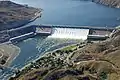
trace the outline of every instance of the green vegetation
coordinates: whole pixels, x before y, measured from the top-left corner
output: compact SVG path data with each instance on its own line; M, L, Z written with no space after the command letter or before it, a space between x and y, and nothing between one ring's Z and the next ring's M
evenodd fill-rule
M62 51L67 51L76 49L78 46L74 45L70 46L69 46L62 49Z
M107 78L107 74L104 72L103 71L100 75L100 80L106 80Z
M26 67L19 72L19 73L20 74L16 73L16 77L11 78L10 80L33 80L31 79L38 80L120 80L120 61L119 63L120 57L120 34L120 30L116 30L115 32L111 34L110 38L104 41L103 41L96 43L82 43L74 45L71 45L55 51L54 52L50 52L45 54L40 58L34 62L30 62L32 63Z

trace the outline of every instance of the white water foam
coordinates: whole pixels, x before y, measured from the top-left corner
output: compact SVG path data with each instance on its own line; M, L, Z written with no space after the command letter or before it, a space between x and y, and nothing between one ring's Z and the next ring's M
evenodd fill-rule
M88 33L89 35L89 29L82 29L68 28L53 28L55 29L52 35L49 36L49 38L61 38L74 39L79 39L86 40L87 38Z

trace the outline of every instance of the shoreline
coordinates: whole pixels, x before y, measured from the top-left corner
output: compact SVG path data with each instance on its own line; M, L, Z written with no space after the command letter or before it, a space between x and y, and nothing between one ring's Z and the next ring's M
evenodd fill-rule
M31 22L32 22L38 18L41 17L42 13L42 9L40 8L36 8L32 7L17 3L10 1L0 1L1 7L2 10L0 11L1 15L0 14L1 20L2 21L4 22L1 22L1 26L0 31L3 31L12 29L24 26ZM7 16L5 18L7 21L6 22L2 20L5 19L2 17ZM2 12L7 13L3 15L2 13L4 13ZM4 10L8 9L7 10L7 11Z
M42 13L42 9L40 8L36 8L28 6L27 6L20 4L15 3L11 1L0 1L1 7L2 5L1 9L2 9L3 7L3 11L2 10L0 12L1 13L0 17L2 17L6 16L8 16L4 18L8 21L4 24L4 22L1 22L0 35L1 33L0 40L1 38L0 43L0 44L5 43L11 43L10 38L16 34L18 33L14 31L13 32L14 34L10 33L11 30L15 30L14 29L23 27L32 22L36 20L36 19L41 17ZM4 16L2 16L2 14L3 12L6 13ZM4 11L5 8L6 11ZM27 31L26 29L25 31ZM14 7L15 6L17 7ZM22 12L24 13L21 13ZM2 18L1 19L2 21ZM6 37L3 37L4 36Z
M15 49L13 53L10 53L8 59L7 59L5 64L2 66L9 67L14 60L14 58L15 60L18 55L19 55L20 51L20 48L16 46L9 41L8 42L0 43L0 46L6 45L11 46L12 49ZM20 25L17 23L15 23L19 25L18 27L21 27L26 25L32 22L38 18L41 17L42 14L41 11L39 11L35 13L37 15L35 16L30 20L26 23L24 23L21 25ZM11 26L8 24L7 24L7 25Z
M16 49L13 54L9 57L7 61L9 61L4 65L10 67L11 63L17 58L17 55L18 57L21 51L20 48L12 44L10 45L13 46L14 49Z
M65 48L72 46L76 46L78 44L84 43L86 41L82 41L79 43L80 42L76 43L75 43L65 46L61 47L51 51L46 52L40 55L39 57L32 61L33 63L42 58L42 57L46 57L49 53L53 53L57 51L58 50L63 50ZM24 66L20 69L19 70L21 71L25 69L27 67L31 65L31 63L28 63L28 64Z
M34 21L38 18L40 18L42 16L42 12L40 11L39 11L34 14L38 14L33 17L31 17L33 18L29 20L25 20L25 22L21 21L22 22L16 22L12 25L14 26L15 25L17 25L16 29L17 28L25 26ZM10 25L9 23L6 25L12 26L10 22ZM0 31L3 32L7 30L5 30ZM16 28L11 28L14 29ZM19 23L20 23L20 24L19 25ZM22 23L22 24L21 25L21 23ZM11 30L11 29L10 28L10 30ZM8 29L8 31L9 31L9 30Z
M27 80L33 79L40 80L57 80L55 79L65 80L69 79L74 80L80 80L78 79L85 80L89 80L108 79L113 80L115 77L115 80L116 80L120 79L120 75L119 71L120 67L120 61L119 63L120 57L120 34L120 29L118 30L116 30L107 40L99 42L94 43L94 42L85 43L77 44L75 45L62 48L61 49L54 52L49 53L45 53L47 54L36 61L24 66L24 68L9 79L10 80L14 80L18 79ZM100 74L105 73L102 75ZM118 79L116 77L117 75ZM116 47L113 47L114 46ZM105 76L107 77L104 77Z
M104 6L113 8L120 9L120 4L119 0L93 0L91 1L97 4L103 5Z
M15 77L19 75L19 74L20 71L21 73L20 74L23 72L24 74L24 70L29 69L32 64L30 63L35 63L40 60L45 58L46 57L50 56L52 54L53 57L53 53L57 52L58 51L67 51L66 49L68 49L68 52L70 50L74 51L73 52L77 50L75 49L79 49L80 46L80 48L85 46L86 44L85 40L82 41L77 43L76 43L65 46L64 46L60 48L58 48L52 51L46 52L41 56L40 56L36 59L22 67L23 68L18 69L18 71L19 71L18 73L14 73L10 78L13 77ZM57 53L56 54L57 56ZM69 56L68 55L68 57L69 57ZM44 63L44 62L43 61L43 63Z
M10 67L11 64L14 59L17 59L15 58L19 55L20 51L20 48L12 44L1 44L0 47L0 49L2 49L4 53L3 52L3 57L5 56L8 57L5 61L5 64L3 64L3 68L6 67ZM4 58L1 57L1 61L3 59L4 61ZM2 65L2 64L1 63L1 65Z

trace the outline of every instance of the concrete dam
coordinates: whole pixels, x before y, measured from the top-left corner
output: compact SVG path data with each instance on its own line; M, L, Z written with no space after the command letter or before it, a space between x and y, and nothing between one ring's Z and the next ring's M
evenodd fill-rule
M17 42L33 37L37 35L46 36L48 36L50 38L59 38L74 39L80 39L84 40L89 39L106 39L112 31L113 30L115 29L113 28L99 27L95 27L79 26L80 27L76 26L62 26L58 25L60 26L56 25L30 25L32 26L21 27L9 30L6 31L6 35L7 34L10 36L8 40L7 38L8 41L13 42L11 43ZM6 42L5 36L2 40L2 42Z
M51 30L47 30L47 33L49 33L49 36L47 37L52 38L59 38L74 39L78 39L87 40L85 39L90 40L104 40L109 37L109 36L114 29L113 27L106 27L108 26L104 27L100 27L86 26L75 26L61 25L33 25L31 26L35 26L39 28L44 28L53 29L50 31ZM46 31L44 30L43 31L39 31L40 33L43 32L41 33L46 33Z

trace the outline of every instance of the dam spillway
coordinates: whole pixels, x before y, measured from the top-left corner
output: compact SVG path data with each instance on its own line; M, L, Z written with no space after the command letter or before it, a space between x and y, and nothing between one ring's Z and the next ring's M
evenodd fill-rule
M51 35L48 37L53 38L63 38L67 39L65 38L70 39L78 39L87 40L85 39L90 40L92 39L93 41L94 39L97 40L104 40L108 38L110 34L115 28L113 27L109 27L105 26L107 27L102 27L88 26L76 26L62 25L47 25L43 24L45 25L33 25L31 26L36 26L40 28L42 27L43 28L51 28L52 30Z
M87 38L88 33L89 35L89 29L82 29L68 28L53 28L53 31L51 35L47 37L52 38L60 38L73 39L79 39L86 40Z
M114 28L96 27L84 27L86 26L77 27L73 26L75 27L69 26L70 27L54 25L53 26L47 25L33 25L29 26L21 27L9 30L6 31L6 34L11 37L7 38L6 35L3 39L3 36L1 40L2 40L4 41L0 41L1 42L6 42L6 38L8 42L9 41L13 40L11 41L15 42L21 41L35 36L37 35L46 36L48 36L50 38L58 38L73 39L80 39L84 40L89 39L99 39L97 40L102 39L106 39L112 31Z

